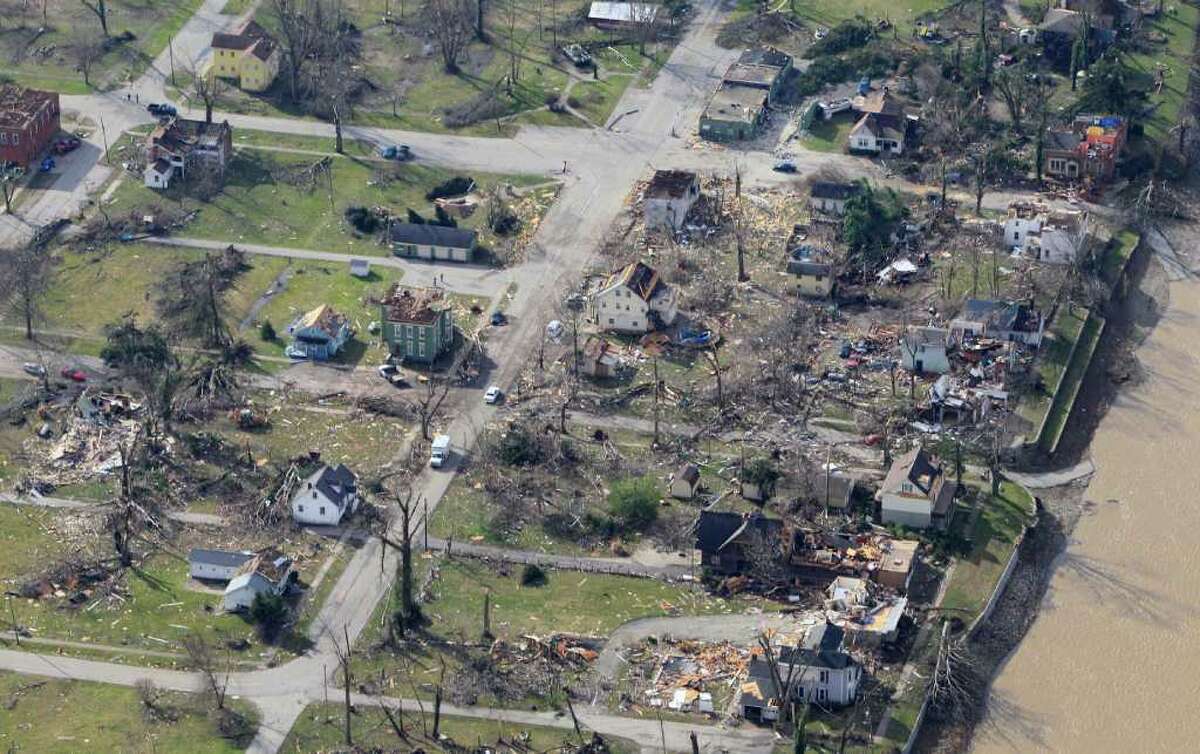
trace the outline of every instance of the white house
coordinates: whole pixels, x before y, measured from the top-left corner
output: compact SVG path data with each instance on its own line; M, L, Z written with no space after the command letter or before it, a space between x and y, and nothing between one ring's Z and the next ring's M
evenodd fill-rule
M685 500L692 499L698 490L700 478L699 469L695 464L685 463L678 470L671 481L670 493L673 498Z
M918 447L895 460L875 497L880 504L882 524L895 523L917 529L933 528L944 529L948 525L957 487L955 482L947 478L941 465Z
M844 214L846 202L860 191L860 185L852 183L842 183L826 181L816 181L812 184L809 204L811 209L840 216Z
M275 550L269 550L254 556L242 566L226 587L223 597L223 609L229 612L249 609L258 595L278 595L284 593L293 579L294 572L292 560L284 556Z
M951 335L957 339L969 337L985 337L1005 341L1018 342L1037 347L1043 338L1046 317L1025 303L997 301L981 299L967 299L961 313L950 324Z
M176 168L166 159L160 158L147 165L143 173L144 181L144 185L149 188L164 189L169 187L170 180Z
M850 151L877 154L899 154L903 152L908 125L908 118L902 106L886 89L855 100L855 109L863 114L848 134L848 146Z
M950 366L948 354L950 348L949 331L943 328L910 326L900 342L900 360L905 369L921 374L926 373L944 374L950 371Z
M344 464L336 467L325 466L310 476L301 484L292 497L291 508L294 521L300 524L319 525L338 525L344 517L356 511L359 500L355 476Z
M687 214L700 196L700 184L697 174L689 171L667 170L657 170L645 191L643 207L646 228L678 231L682 226Z
M745 718L757 722L772 721L779 716L781 707L786 703L808 701L823 706L845 706L853 703L863 676L861 667L843 648L845 630L831 623L824 622L811 627L799 647L781 646L777 650L779 676L782 680L793 679L787 699L781 699L782 693L773 679L769 664L764 658L756 657L751 660L746 681L740 686L740 707Z
M255 555L247 550L239 552L193 548L189 554L190 577L198 579L228 581L234 577L242 566Z
M1071 264L1087 238L1089 226L1087 213L1082 211L1052 211L1043 205L1023 202L1010 205L1004 226L1004 241L1006 246L1018 248L1026 255L1038 261L1053 264Z
M678 315L676 290L664 282L656 270L638 261L610 274L592 297L593 316L602 330L635 334L648 332L670 325Z

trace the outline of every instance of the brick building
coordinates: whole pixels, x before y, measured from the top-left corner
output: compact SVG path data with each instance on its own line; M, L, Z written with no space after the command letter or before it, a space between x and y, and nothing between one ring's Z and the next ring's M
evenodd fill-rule
M60 113L59 94L24 88L13 84L2 84L0 88L0 163L10 162L25 167L36 161L60 130Z

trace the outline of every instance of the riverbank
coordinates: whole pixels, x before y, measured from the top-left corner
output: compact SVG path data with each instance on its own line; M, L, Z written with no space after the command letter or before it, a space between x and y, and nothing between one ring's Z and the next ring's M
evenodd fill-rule
M1044 605L1058 563L1066 551L1073 531L1087 509L1087 478L1074 483L1039 491L1037 519L1024 535L1013 572L990 617L977 628L967 641L970 666L963 679L970 696L950 714L929 714L912 749L916 752L955 754L971 750L977 729L1038 747L1038 723L1025 708L991 692L992 685L1029 632ZM1108 322L1091 364L1083 378L1075 406L1053 459L1052 467L1070 466L1084 456L1098 427L1121 390L1135 387L1142 373L1136 368L1135 350L1147 340L1168 304L1169 291L1165 274L1148 249L1142 248L1130 259L1125 297L1111 302L1103 312Z

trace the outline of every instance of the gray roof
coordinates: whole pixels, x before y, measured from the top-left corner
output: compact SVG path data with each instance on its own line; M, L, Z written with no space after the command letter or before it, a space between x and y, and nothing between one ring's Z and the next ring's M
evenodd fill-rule
M697 527L696 547L703 552L710 553L720 552L731 541L738 539L748 530L756 531L765 539L777 537L783 525L778 519L769 519L759 514L744 516L740 513L712 511L705 510L701 512Z
M469 249L475 245L477 235L476 231L472 230L428 224L400 223L392 223L390 230L390 239L392 243L399 243Z
M253 553L194 548L189 553L189 563L200 563L220 567L239 567L253 557Z
M1047 130L1047 141L1046 148L1051 149L1065 151L1074 151L1081 141L1080 135L1069 129L1052 128Z
M853 196L861 190L861 186L856 183L843 183L827 181L816 181L812 184L811 195L814 198L844 200Z
M745 50L740 56L737 62L744 65L759 65L780 68L788 67L792 60L790 56L772 47L761 47Z
M344 506L351 493L350 490L355 486L356 477L344 464L340 464L336 467L327 465L310 477L308 481L327 498L340 506Z

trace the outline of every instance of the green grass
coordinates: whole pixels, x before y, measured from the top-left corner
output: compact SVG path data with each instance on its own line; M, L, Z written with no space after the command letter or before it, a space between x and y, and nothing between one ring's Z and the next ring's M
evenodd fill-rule
M596 126L604 126L630 83L634 79L634 75L614 75L602 80L589 80L576 84L570 94L571 101L577 101L576 109L582 113Z
M239 16L250 8L255 0L229 0L221 11L222 14Z
M179 718L173 722L150 720L144 715L137 691L131 688L96 683L45 679L0 671L0 697L11 702L0 707L0 745L7 751L46 754L74 754L78 752L123 752L129 754L223 754L244 751L249 739L225 739L219 733L216 724L198 697L175 692L162 692L161 702L179 712ZM256 727L257 713L248 703L231 700L230 706L246 717L251 731ZM47 670L53 670L53 660L48 660Z
M957 559L941 606L968 624L980 613L993 592L1015 546L1016 540L1033 514L1033 499L1025 489L1015 483L1004 481L1001 485L999 496L994 498L989 495L990 485L978 492L984 497L982 514L978 517L972 539L972 550L967 556Z
M941 9L951 4L948 0L911 0L898 6L888 0L859 0L853 3L841 2L837 0L797 0L792 5L796 11L796 16L814 26L829 28L842 21L861 15L870 20L886 19L897 25L901 36L906 36L911 29L914 21L924 15ZM750 4L744 1L739 3L739 7Z
M496 636L514 638L525 633L543 634L551 631L570 632L603 636L629 620L672 614L697 615L740 611L738 602L709 596L703 590L646 579L599 574L551 571L547 585L540 587L522 587L520 583L521 566L511 566L509 575L499 574L494 564L462 559L440 562L440 572L432 587L434 599L425 606L425 613L431 622L430 630L447 637L477 638L480 632L484 593L491 594L491 627Z
M30 574L42 563L53 560L66 550L66 538L58 533L56 524L62 520L63 512L57 510L0 503L0 584L4 585L5 591L19 587L23 576Z
M454 174L428 165L375 163L347 157L333 157L332 202L326 185L309 188L288 182L286 174L314 163L314 156L241 149L230 163L224 189L207 203L186 196L184 183L176 183L169 191L159 192L145 187L136 180L126 180L114 194L109 210L114 216L149 207L174 205L197 211L197 217L177 235L208 239L377 256L389 253L371 237L356 237L342 215L349 205L384 206L401 215L409 207L427 216L433 216L432 204L424 198L427 191ZM515 182L512 177L470 173L483 192L498 183ZM460 226L477 229L486 222L486 213L479 211L460 221ZM483 232L480 243L487 244L490 234Z
M838 153L845 151L849 133L855 122L853 117L845 114L840 114L829 120L824 120L819 117L815 119L808 133L801 141L807 149L823 152Z
M1044 452L1052 454L1056 449L1073 408L1079 391L1105 326L1104 318L1093 312L1087 319L1082 329L1074 355L1064 373L1049 407L1046 420L1038 440L1038 445Z
M27 390L34 386L33 380L6 378L0 378L0 407L5 405L19 395L23 394Z
M439 732L461 746L474 751L479 745L503 754L519 751L556 751L578 743L566 717L567 727L548 727L517 724L498 720L442 716ZM412 740L406 743L398 739L382 710L361 706L350 719L354 743L361 748L401 752L450 750L449 742L436 742L424 737L423 730L432 731L432 714L425 714L426 729L422 727L418 712L406 710L403 715L404 725ZM332 704L312 704L300 715L280 749L281 754L304 754L308 752L335 750L344 743L343 707ZM639 748L631 742L618 739L606 739L612 754L631 754ZM522 736L528 736L522 748L511 748L509 743Z
M1157 105L1154 114L1144 122L1147 137L1154 141L1163 141L1173 136L1168 132L1178 124L1181 109L1186 101L1190 63L1195 44L1196 27L1200 20L1200 9L1191 4L1180 3L1167 6L1168 10L1156 18L1144 20L1143 28L1164 34L1167 38L1166 44L1151 45L1151 51L1131 54L1126 57L1126 64L1146 80L1150 103ZM1165 82L1161 93L1154 94L1149 84L1158 64L1166 65Z
M97 18L80 3L69 0L49 0L48 13L50 24L47 32L40 35L32 45L34 49L47 49L51 52L46 57L25 57L21 52L32 40L35 30L41 26L41 3L27 3L29 10L18 17L24 29L7 33L0 40L0 54L6 60L3 73L23 85L49 89L67 94L86 94L91 89L113 89L135 79L166 46L169 40L195 12L203 0L180 0L176 2L146 2L142 0L108 0L109 31L114 37L128 30L136 35L134 41L116 46L94 62L90 75L92 87L85 85L68 53L77 32L100 38L100 28Z
M1053 394L1067 365L1073 348L1089 312L1081 307L1072 308L1063 304L1058 309L1049 326L1034 368L1045 391L1029 391L1022 399L1018 409L1019 413L1037 428L1041 426L1044 416L1049 409Z
M1139 234L1129 229L1125 229L1114 235L1105 250L1101 265L1100 276L1110 287L1114 286L1121 278L1134 251L1139 245L1141 238Z

